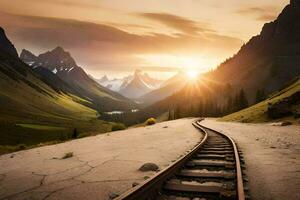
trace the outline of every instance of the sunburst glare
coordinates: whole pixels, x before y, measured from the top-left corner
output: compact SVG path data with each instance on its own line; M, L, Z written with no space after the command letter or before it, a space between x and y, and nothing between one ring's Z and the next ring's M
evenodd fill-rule
M188 78L192 80L194 80L198 77L199 73L198 71L194 70L188 70L186 73Z

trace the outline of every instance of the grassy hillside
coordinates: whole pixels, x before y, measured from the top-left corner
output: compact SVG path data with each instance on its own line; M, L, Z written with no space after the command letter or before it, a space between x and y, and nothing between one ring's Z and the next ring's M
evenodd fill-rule
M240 111L226 116L220 119L222 121L226 121L247 122L253 122L255 123L260 122L279 121L286 120L294 122L298 120L292 115L286 116L282 118L275 119L271 119L268 115L268 107L269 105L273 105L276 103L281 101L286 98L291 97L291 95L295 94L295 93L300 91L300 79L298 78L289 85L283 89L279 91L274 93L267 99L246 109ZM299 102L296 104L291 105L291 110L296 113L300 113L300 106Z
M110 131L112 124L97 119L98 115L96 111L84 105L91 103L76 96L66 93L61 92L50 86L37 74L32 71L28 66L18 59L0 52L0 142L0 153L10 148L9 146L24 144L28 146L50 141L62 141L70 138L75 128L81 138L85 134L89 134L95 131L98 133Z

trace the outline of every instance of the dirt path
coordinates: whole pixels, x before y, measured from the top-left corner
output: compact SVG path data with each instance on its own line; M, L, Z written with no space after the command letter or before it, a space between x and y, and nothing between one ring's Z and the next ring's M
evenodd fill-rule
M0 199L59 199L70 200L68 199L102 200L109 199L109 195L119 194L131 188L134 182L142 182L146 176L151 176L156 172L142 172L138 171L139 167L146 162L154 162L161 168L168 166L171 162L178 158L195 145L201 140L201 134L192 125L192 119L184 119L168 122L166 122L143 128L137 128L75 140L61 144L38 148L0 156ZM73 156L66 159L61 159L67 152L72 152Z
M272 126L269 124L248 124L234 123L216 122L213 118L202 122L201 124L224 133L232 137L238 144L239 148L243 151L246 164L247 173L250 180L249 185L252 200L293 200L300 199L300 126L288 126L284 127L276 126Z

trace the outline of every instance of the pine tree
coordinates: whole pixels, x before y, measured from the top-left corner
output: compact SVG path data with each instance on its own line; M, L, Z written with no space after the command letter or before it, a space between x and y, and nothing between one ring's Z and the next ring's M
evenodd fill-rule
M181 107L177 106L175 112L175 119L179 119L181 117L180 108Z
M182 114L181 112L181 108L179 107L178 106L177 115L178 119L181 118Z
M248 101L246 97L243 89L240 90L239 99L239 110L243 109L247 107L248 107Z
M236 95L233 101L233 107L232 112L236 112L236 111L240 110L240 98L238 97L240 97L239 93L236 93Z
M78 133L76 128L74 128L73 131L72 138L75 139L78 137Z
M171 110L169 110L168 115L168 120L172 120L172 115Z
M203 104L201 100L198 105L198 111L197 115L200 117L203 116Z
M261 90L257 90L256 94L256 98L255 102L258 103L264 100L265 98L265 93L263 89Z
M194 113L194 109L193 104L191 104L189 113L187 114L192 117L193 117L195 112Z
M233 100L231 96L229 96L227 103L227 108L226 106L225 112L228 114L232 112L233 110Z

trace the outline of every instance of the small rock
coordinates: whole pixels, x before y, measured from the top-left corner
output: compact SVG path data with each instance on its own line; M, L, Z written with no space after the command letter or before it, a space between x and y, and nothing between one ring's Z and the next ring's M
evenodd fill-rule
M118 194L114 192L110 192L109 197L109 199L114 199L120 196L118 195L120 194Z
M292 125L292 123L288 121L284 121L286 122L282 122L281 125L281 126L285 126Z
M269 148L273 148L273 149L277 147L273 146L272 146Z
M140 184L137 182L133 182L132 185L132 187L134 187Z
M168 128L168 126L164 126L163 128Z
M10 157L10 158L14 158L14 154L13 153Z
M259 141L259 138L254 139L257 141Z
M152 171L157 171L159 169L158 165L157 165L154 163L146 163L142 165L139 169L139 170L143 172Z
M67 159L73 157L73 152L69 152L65 154L61 159Z

